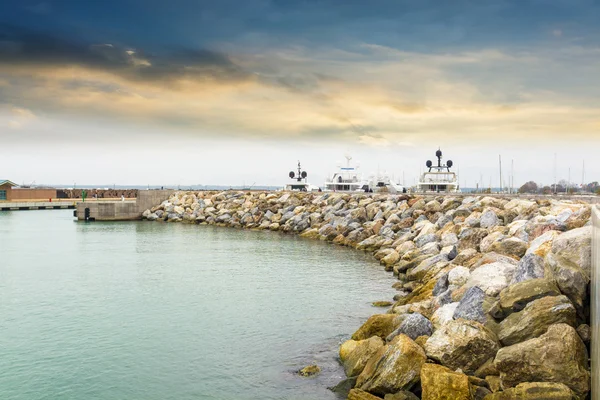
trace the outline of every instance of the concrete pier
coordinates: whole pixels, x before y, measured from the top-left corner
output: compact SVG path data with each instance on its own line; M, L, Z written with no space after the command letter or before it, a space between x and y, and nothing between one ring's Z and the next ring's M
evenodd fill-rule
M31 210L37 210L44 209L48 210L55 209L75 209L75 201L29 201L6 202L2 201L4 202L0 202L0 211L8 211Z
M139 190L138 197L135 201L120 201L104 202L100 201L88 202L78 202L76 206L75 216L78 220L101 221L116 221L137 220L141 219L143 211L159 204L168 198L175 191L171 190Z

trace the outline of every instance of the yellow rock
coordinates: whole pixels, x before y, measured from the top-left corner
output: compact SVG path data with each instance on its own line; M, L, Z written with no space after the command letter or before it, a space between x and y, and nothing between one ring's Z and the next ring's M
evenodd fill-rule
M443 366L435 364L424 364L421 369L422 400L440 400L444 399L463 400L472 400L468 376L464 374L455 372Z

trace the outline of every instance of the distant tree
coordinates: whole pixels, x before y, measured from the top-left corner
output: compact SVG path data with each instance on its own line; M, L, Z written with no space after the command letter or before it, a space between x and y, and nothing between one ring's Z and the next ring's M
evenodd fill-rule
M545 186L541 189L541 193L544 194L551 194L553 193L553 189L549 186Z
M519 188L519 193L536 193L538 190L538 186L534 181L530 181L526 183Z

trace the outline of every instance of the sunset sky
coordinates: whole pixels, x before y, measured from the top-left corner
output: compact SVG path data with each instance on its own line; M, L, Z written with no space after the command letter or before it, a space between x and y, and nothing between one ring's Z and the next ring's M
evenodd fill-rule
M498 155L502 155L506 177L510 163L514 159L516 185L532 179L546 184L554 181L554 153L558 160L558 179L567 178L569 166L573 182L582 183L582 161L586 162L586 181L600 180L600 31L600 4L593 0L495 0L491 1L321 0L236 0L204 1L194 0L0 0L0 177L20 183L89 184L283 184L299 158L314 184L320 184L348 151L366 174L385 169L411 186L428 158L432 159L439 146L460 170L460 185L473 187L478 180L498 186Z

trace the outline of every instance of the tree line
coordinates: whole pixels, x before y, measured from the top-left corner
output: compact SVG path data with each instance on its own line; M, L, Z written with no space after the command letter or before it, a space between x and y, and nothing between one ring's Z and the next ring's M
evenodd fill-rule
M519 188L518 193L540 194L565 193L591 193L600 194L600 184L596 181L582 185L580 184L570 183L564 179L555 184L547 185L539 184L533 181L527 182Z

